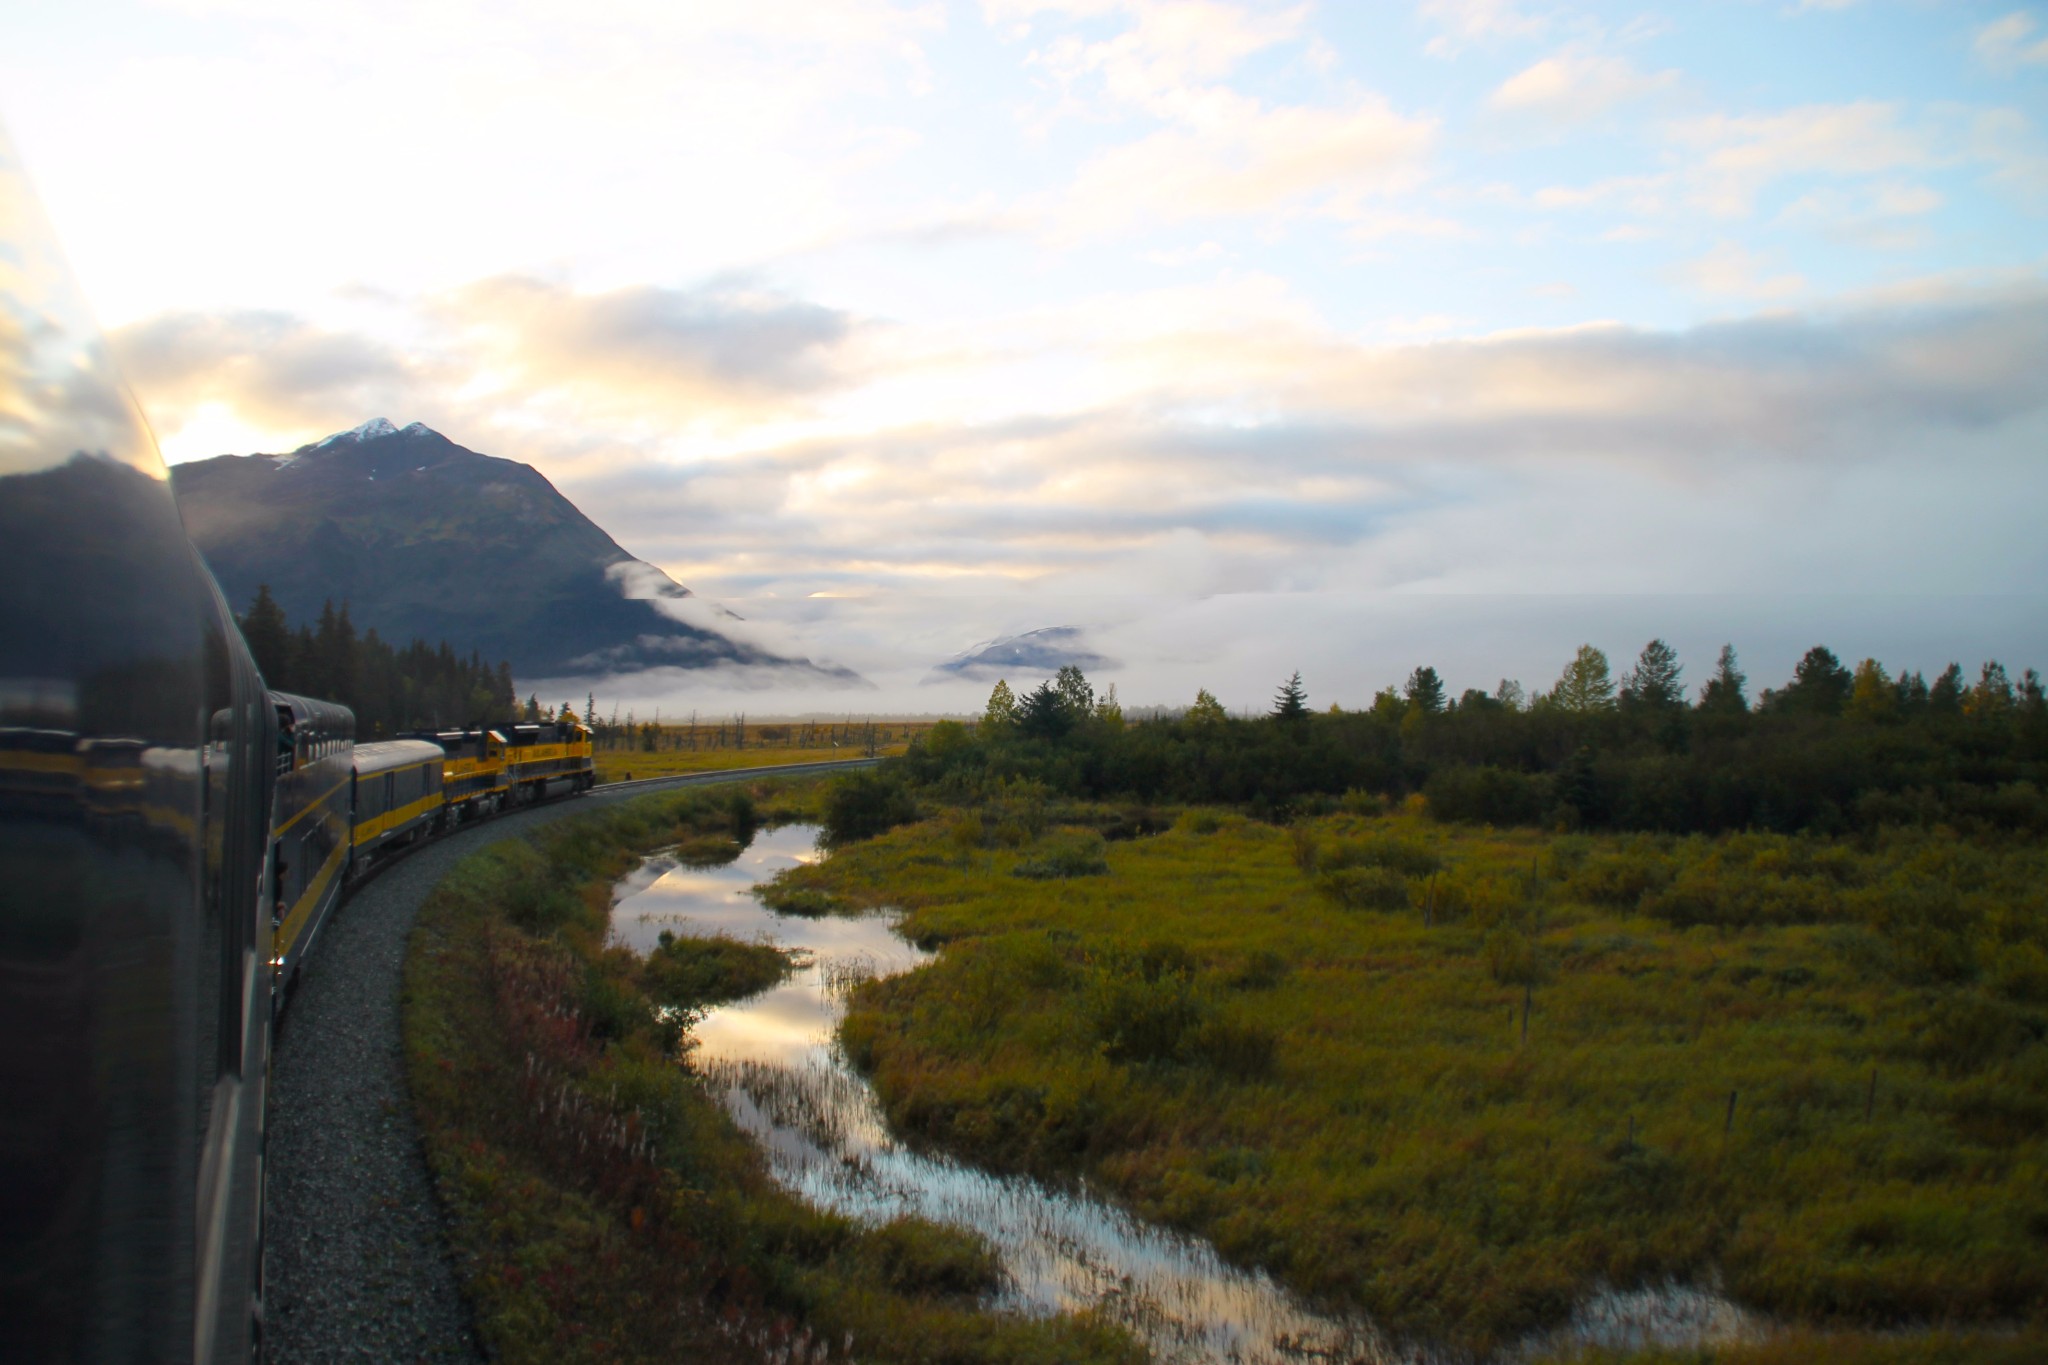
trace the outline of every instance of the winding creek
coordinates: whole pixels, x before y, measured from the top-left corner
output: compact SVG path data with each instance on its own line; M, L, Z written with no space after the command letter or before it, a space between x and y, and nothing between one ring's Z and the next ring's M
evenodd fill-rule
M769 991L710 1011L693 1026L697 1064L736 1121L761 1145L777 1180L814 1204L874 1224L909 1214L979 1232L998 1249L1009 1281L989 1306L1032 1314L1094 1307L1130 1328L1163 1361L1273 1365L1297 1361L1430 1362L1445 1358L1424 1347L1388 1339L1368 1322L1320 1314L1263 1274L1231 1266L1203 1241L1145 1224L1082 1186L1057 1188L1028 1178L991 1174L935 1154L915 1152L891 1136L874 1095L834 1042L848 991L862 980L909 971L932 957L895 934L893 916L802 918L775 914L750 895L750 888L787 867L817 858L815 827L796 825L761 832L733 863L705 868L656 854L615 887L612 928L616 940L645 953L663 932L763 941L800 951L799 969ZM1574 1345L1688 1344L1755 1336L1761 1326L1721 1297L1682 1285L1590 1298L1570 1324L1525 1349Z

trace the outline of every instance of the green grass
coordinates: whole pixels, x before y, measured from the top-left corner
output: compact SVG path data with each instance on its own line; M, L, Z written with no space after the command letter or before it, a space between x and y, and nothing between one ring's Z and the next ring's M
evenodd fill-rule
M645 851L664 846L735 848L757 820L816 816L815 789L756 785L746 800L727 790L652 795L482 852L461 862L424 906L407 955L403 1009L410 1090L480 1333L494 1358L509 1362L846 1360L980 1362L1119 1362L1141 1355L1121 1331L1084 1316L1031 1320L982 1312L976 1298L998 1274L992 1251L973 1235L906 1218L874 1230L807 1207L772 1183L757 1152L688 1070L684 1028L692 1010L772 984L787 966L778 950L726 940L671 940L643 959L604 942L611 884Z
M644 750L602 749L593 756L597 781L603 783L739 769L846 760L863 756L860 749L847 745L836 748L826 747L799 748L766 746L742 749L726 748ZM902 742L877 747L878 756L900 755L907 747Z
M1855 843L1773 836L1599 838L1435 825L1418 813L1330 816L1290 830L1215 811L1189 811L1165 834L1097 842L1087 831L1159 826L1075 806L1039 815L1034 838L1006 811L948 812L784 875L777 896L850 906L903 906L910 937L947 948L933 966L860 988L842 1035L899 1127L990 1167L1086 1175L1149 1217L1194 1230L1322 1300L1361 1307L1395 1330L1485 1350L1562 1320L1592 1287L1716 1273L1741 1303L1831 1332L1829 1353L1874 1360L1947 1359L1931 1343L2009 1338L1859 1335L1889 1324L1994 1324L2038 1355L2048 1333L2048 852L1907 833ZM1039 879L1014 873L1099 860L1107 870Z

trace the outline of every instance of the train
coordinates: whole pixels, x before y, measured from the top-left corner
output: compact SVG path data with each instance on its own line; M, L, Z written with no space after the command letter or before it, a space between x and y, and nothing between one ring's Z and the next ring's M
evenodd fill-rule
M595 783L592 732L572 716L550 721L414 733L389 740L355 743L353 713L336 703L271 690L266 696L277 721L277 790L270 823L268 878L272 908L273 1009L280 1014L321 929L347 890L396 854L426 839L515 807L587 790Z
M213 578L184 531L157 443L111 363L5 134L0 132L0 1361L245 1362L263 1357L263 1139L276 1014L347 888L406 847L503 809L592 785L589 733L570 720L415 735L359 744L346 707L268 689Z

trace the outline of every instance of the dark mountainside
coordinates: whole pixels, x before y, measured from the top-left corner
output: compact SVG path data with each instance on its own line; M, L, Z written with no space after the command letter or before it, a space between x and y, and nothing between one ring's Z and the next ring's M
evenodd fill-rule
M417 422L401 429L378 419L285 455L223 456L173 467L176 495L185 523L232 603L243 608L263 583L291 619L314 620L326 602L347 603L357 629L375 629L387 640L445 640L490 660L505 659L520 678L634 671L659 666L698 668L730 664L795 670L808 681L860 685L851 671L776 655L710 628L677 622L652 601L627 598L623 585L675 601L693 596L653 567L634 559L530 466L470 451ZM701 603L707 619L720 610Z

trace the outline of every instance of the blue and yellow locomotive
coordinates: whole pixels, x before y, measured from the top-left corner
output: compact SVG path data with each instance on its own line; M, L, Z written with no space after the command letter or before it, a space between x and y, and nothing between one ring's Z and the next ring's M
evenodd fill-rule
M277 795L270 850L274 925L272 960L280 1002L344 891L398 851L457 826L520 805L588 789L595 781L590 731L573 719L464 731L428 732L400 739L354 743L354 716L345 706L274 691L269 696L278 721Z

